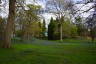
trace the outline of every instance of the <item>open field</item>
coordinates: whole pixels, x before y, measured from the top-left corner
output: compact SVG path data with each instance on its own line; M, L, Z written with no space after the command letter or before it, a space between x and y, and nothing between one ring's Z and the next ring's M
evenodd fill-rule
M61 43L57 41L51 41L35 40L37 41L32 41L32 44L31 42L29 43L15 43L13 44L13 48L7 49L0 49L0 64L96 64L96 46L95 42L94 44L85 42L85 41L73 40L63 40L65 41ZM85 43L83 43L84 41Z

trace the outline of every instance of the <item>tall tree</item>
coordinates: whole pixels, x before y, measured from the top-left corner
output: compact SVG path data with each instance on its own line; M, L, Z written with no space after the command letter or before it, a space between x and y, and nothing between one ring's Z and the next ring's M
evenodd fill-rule
M60 25L60 31L59 29L60 33L60 39L62 42L63 39L62 34L63 34L62 30L63 32L62 25L62 21L60 21L62 16L65 18L65 16L69 16L68 15L67 11L70 10L70 12L73 6L73 4L72 0L52 0L47 2L49 3L46 5L51 5L47 7L49 8L48 9L51 11L48 11L56 15L57 16L59 21L58 22ZM51 6L51 7L50 8L50 6Z
M23 8L23 3L21 2L23 1L24 2L23 0L20 2L22 3L22 5L18 5L20 4L16 5L18 6L17 11L16 20L16 24L18 24L17 29L19 27L20 28L19 31L20 30L22 34L21 33L22 40L29 40L32 36L33 35L35 34L31 33L34 32L34 28L32 28L34 25L32 24L35 24L36 26L34 27L38 26L37 27L39 26L37 25L36 24L39 20L40 22L39 17L37 12L39 11L40 7L39 5L30 4L26 4L27 10L24 6ZM18 29L16 30L18 31ZM31 30L33 29L33 31ZM33 25L33 26L32 26L32 25Z
M87 2L88 3L93 2L95 4L91 7L94 9L93 13L88 16L86 20L88 20L86 22L87 26L90 31L90 36L93 43L96 36L96 0L86 0Z
M11 46L11 40L14 27L15 15L15 4L16 0L9 0L9 13L6 27L5 32L5 40L3 41L5 41L3 45L4 48L10 48Z
M45 37L46 29L46 23L44 18L43 21L42 32L43 37Z
M54 27L55 29L54 25L54 21L52 17L48 26L48 40L53 40L54 38L53 33L54 35Z

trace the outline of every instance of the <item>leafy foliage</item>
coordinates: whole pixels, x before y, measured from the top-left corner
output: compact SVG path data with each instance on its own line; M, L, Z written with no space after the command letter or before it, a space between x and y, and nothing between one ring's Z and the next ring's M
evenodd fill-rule
M62 22L62 26L63 32L62 30L63 34L62 33L63 38L65 38L76 37L77 35L77 28L75 24L74 24L68 19L65 20L63 16L60 21L61 21ZM58 23L59 21L58 19L54 20L52 19L54 18L51 18L50 23L48 27L48 35L49 37L47 38L52 39L59 39L60 33L60 24ZM62 20L62 18L63 18L63 19Z

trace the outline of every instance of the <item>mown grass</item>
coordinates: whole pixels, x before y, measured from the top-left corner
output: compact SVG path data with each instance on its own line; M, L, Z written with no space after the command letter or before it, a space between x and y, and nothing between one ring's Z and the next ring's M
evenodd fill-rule
M48 41L38 40L28 43L14 43L12 48L8 49L0 49L0 64L96 64L96 44L90 43L90 44L82 40L77 40L67 39L65 40L61 43L57 41Z

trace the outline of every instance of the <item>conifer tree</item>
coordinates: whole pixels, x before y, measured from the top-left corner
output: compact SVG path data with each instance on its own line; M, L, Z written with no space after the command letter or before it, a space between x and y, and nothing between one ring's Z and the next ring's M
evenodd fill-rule
M50 23L48 26L48 40L53 40L54 39L54 35L53 37L54 33L54 30L55 26L53 18L51 18Z
M45 37L46 29L46 23L44 18L43 21L42 32L43 37Z

